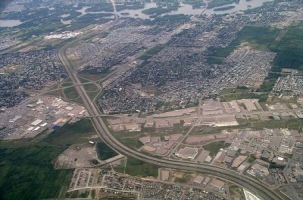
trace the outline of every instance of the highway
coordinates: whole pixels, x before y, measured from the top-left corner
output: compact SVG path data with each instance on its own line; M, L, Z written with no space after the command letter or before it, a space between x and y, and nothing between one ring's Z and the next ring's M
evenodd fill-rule
M260 198L266 200L280 200L284 199L275 192L257 180L250 177L241 175L231 170L211 165L205 164L199 164L193 163L186 161L180 161L160 159L146 155L134 150L127 147L122 144L113 137L101 117L96 117L102 115L99 109L94 102L91 101L79 79L78 78L76 73L73 69L65 55L65 52L69 45L70 44L66 44L60 49L59 54L59 58L64 66L75 87L77 91L81 97L88 112L90 116L97 116L92 118L91 119L93 124L99 137L109 146L120 153L126 156L131 157L149 163L162 167L172 168L176 169L199 172L202 173L218 177L237 184L245 188L250 191L256 195Z

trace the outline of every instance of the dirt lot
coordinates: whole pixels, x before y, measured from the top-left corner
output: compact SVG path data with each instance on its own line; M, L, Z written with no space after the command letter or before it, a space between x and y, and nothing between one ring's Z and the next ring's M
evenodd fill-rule
M103 163L100 159L99 161L96 151L95 145L94 145L86 143L84 144L76 144L71 146L58 157L54 165L56 169L67 169L76 168L91 167Z

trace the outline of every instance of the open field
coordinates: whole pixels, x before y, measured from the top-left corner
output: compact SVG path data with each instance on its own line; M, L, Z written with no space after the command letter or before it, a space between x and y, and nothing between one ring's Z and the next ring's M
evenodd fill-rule
M192 132L191 131L190 135L197 135L212 134L219 133L223 130L225 130L229 127L220 127L204 126L196 126Z
M268 100L266 103L270 105L278 103L284 103L288 104L290 103L297 104L298 98L299 97L294 97L287 99L283 98L279 98L279 96L277 95L272 95Z
M73 124L68 124L64 125L60 130L55 131L42 141L49 143L53 145L61 145L59 146L65 145L69 146L72 144L88 142L92 136L96 134L94 129L89 119L83 119Z
M66 97L71 100L75 99L79 97L79 95L76 89L74 88L76 87L70 87L66 88L63 90L65 94Z
M90 82L90 80L86 78L82 77L80 78L79 79L81 83L86 83Z
M220 94L220 100L225 102L234 100L245 99L260 99L261 103L262 102L266 101L268 96L267 93L262 94L253 92L252 93L251 89L246 88L240 89L242 88L227 88L229 89L224 89Z
M94 74L87 73L83 72L81 72L77 75L80 77L84 77L82 78L88 79L92 81L99 81L103 79L112 72L114 71L112 70L108 70L108 71L100 73Z
M88 95L91 100L94 100L97 95L98 95L100 91L98 89L97 91L87 92Z
M72 198L70 199L75 198L88 198L90 191L86 189L87 190L77 190L67 193L65 197L68 198Z
M229 188L231 199L232 200L238 200L245 199L245 196L243 191L242 188L236 185L231 185Z
M62 89L55 89L57 90L52 90L47 92L46 94L49 95L59 97L64 97L64 94Z
M114 169L118 172L123 173L125 169L125 173L132 176L144 176L142 177L150 176L157 177L158 175L158 167L149 163L146 163L136 159L132 158L127 158L126 164L126 168L122 165Z
M71 82L65 81L67 82L62 83L61 85L62 87L66 87L73 86L73 83Z
M160 44L156 45L156 46L152 48L147 51L141 56L139 58L143 60L147 60L153 56L154 55L155 55L163 49L164 49L166 45L164 44Z
M88 84L84 84L83 86L87 92L91 92L98 91L98 88L95 84L91 83L86 83Z
M223 148L223 149L231 145L227 143L224 142L224 141L220 141L218 142L214 142L203 146L204 149L210 151L210 156L214 156L218 153L221 148Z
M303 122L303 119L289 119L287 120L273 120L265 121L251 122L249 125L250 128L261 129L266 128L270 129L279 128L285 128L297 130L301 130Z
M75 87L73 86L74 87L70 87L63 89L64 94L64 98L65 97L67 101L72 101L76 103L83 104L83 102Z

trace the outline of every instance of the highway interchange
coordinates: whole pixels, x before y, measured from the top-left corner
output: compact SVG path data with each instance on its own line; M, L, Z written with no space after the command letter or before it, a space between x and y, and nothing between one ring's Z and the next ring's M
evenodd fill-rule
M193 163L186 161L180 161L161 159L150 156L139 152L129 148L125 146L118 141L111 134L103 120L100 116L102 115L97 105L90 99L85 90L82 84L77 76L77 72L73 68L68 60L66 56L66 50L71 44L81 40L82 36L68 44L64 45L60 50L58 55L74 85L82 100L90 116L94 116L91 119L94 126L99 137L109 146L118 152L126 156L131 157L149 163L162 167L172 168L182 170L199 172L218 177L237 184L245 188L250 191L256 195L260 198L266 200L281 200L286 198L281 196L276 192L272 190L267 187L262 183L252 178L247 176L241 175L231 170L211 165L205 164L199 164Z

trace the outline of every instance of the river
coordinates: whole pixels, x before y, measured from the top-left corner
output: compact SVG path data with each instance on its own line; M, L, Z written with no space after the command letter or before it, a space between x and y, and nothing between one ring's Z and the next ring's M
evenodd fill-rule
M215 14L225 14L232 13L237 11L241 11L249 9L256 8L262 6L264 2L274 1L272 0L249 0L251 1L244 0L240 0L239 4L233 3L234 4L229 4L229 6L235 6L231 9L218 11L215 11L213 7L213 9L197 8L194 9L191 5L180 3L180 7L176 11L172 11L164 14L162 15L174 15L178 14L193 15L200 15L201 13L210 14L208 15ZM126 16L129 17L145 19L149 19L151 17L150 16L142 13L142 11L151 8L155 8L157 7L156 3L152 2L148 3L145 3L144 8L134 10L130 9L125 9L121 11L116 11L116 13L110 13L112 14L116 14L122 17ZM23 23L19 20L1 20L0 18L0 27L13 27L21 24ZM88 13L92 14L107 13L109 12L89 12L85 11L90 7L86 6L76 11L81 12L81 15L77 17L79 17L84 15ZM72 20L68 20L64 21L65 20L61 19L61 22L65 24L69 24L73 21ZM67 14L60 16L64 18L68 16L68 14ZM121 13L128 13L128 15L124 15ZM216 7L219 8L221 7Z
M235 3L227 5L230 6L234 6L232 9L217 11L214 10L214 8L210 9L206 9L202 7L200 8L196 8L194 9L191 5L180 3L180 7L176 11L172 11L164 14L162 15L174 15L178 14L193 15L200 15L201 13L210 14L208 15L215 14L225 14L232 13L237 11L241 11L249 9L256 8L262 6L264 2L269 2L274 0L249 0L251 1L243 0L239 0L241 1L237 4ZM117 13L120 17L124 16L120 13L128 13L127 17L139 18L144 19L149 19L150 17L151 16L142 13L142 11L151 8L155 8L157 7L156 3L152 2L150 3L145 3L144 8L134 10L130 9L125 9L121 11L117 11ZM87 12L86 9L90 7L85 6L81 9L76 11L81 12L81 16L88 13L92 14L105 13L109 13L107 12ZM219 8L221 7L217 7L215 8ZM227 6L225 5L226 6L221 6L223 7Z

